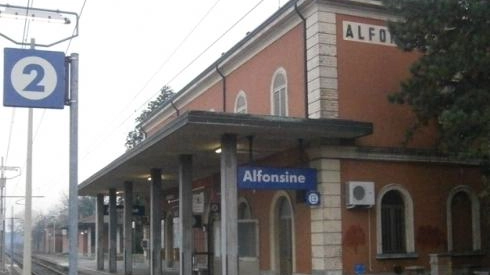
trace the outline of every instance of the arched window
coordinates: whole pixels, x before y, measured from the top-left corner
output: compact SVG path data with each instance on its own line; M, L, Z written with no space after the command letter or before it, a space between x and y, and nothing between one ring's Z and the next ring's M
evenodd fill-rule
M392 184L384 187L380 192L377 201L377 250L378 254L406 254L414 252L413 206L413 202L408 192L400 186Z
M258 255L258 219L252 219L252 213L249 204L246 199L240 198L238 202L238 252L240 258L257 259Z
M381 210L382 220L382 245L383 253L402 253L406 252L405 245L405 230L404 226L405 222L405 214L404 216L405 208L401 193L395 190L391 190L385 194L382 200Z
M466 252L480 250L481 248L480 215L480 205L478 197L472 189L465 185L461 185L454 188L449 194L447 202L447 221L448 243L448 251L453 252Z
M250 207L248 203L245 199L244 199L239 202L238 211L238 218L239 220L250 219L252 218Z
M246 95L244 91L240 91L237 95L235 101L235 109L234 107L235 113L248 113L247 103L247 99Z
M271 114L279 116L288 116L288 102L287 79L286 72L283 68L279 68L274 74L272 82L271 91Z

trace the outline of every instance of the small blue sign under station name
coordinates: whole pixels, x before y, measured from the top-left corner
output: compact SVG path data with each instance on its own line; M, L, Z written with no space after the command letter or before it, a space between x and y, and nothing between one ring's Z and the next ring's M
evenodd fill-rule
M316 169L308 168L276 168L252 166L243 166L238 168L238 187L244 189L282 189L305 190L316 190L317 179L316 175L317 175Z

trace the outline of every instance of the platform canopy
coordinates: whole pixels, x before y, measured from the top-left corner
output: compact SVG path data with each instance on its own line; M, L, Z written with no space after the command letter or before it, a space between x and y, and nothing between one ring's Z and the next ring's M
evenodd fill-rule
M106 194L109 189L123 190L124 182L129 181L134 183L135 191L146 189L149 175L151 168L161 168L163 173L163 189L177 187L178 156L183 155L193 155L193 178L200 178L216 174L220 171L220 155L214 151L220 147L221 137L226 134L233 134L237 136L238 143L237 156L239 165L250 162L250 151L255 159L259 159L301 146L306 150L313 144L317 145L332 140L351 140L371 134L373 129L372 123L337 119L310 119L261 115L240 114L200 111L189 111L180 115L134 148L123 154L108 165L78 185L79 195L87 195Z

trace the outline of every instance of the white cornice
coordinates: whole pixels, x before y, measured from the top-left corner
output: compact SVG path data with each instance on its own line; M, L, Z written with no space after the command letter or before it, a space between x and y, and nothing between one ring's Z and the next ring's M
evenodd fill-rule
M426 163L449 164L476 166L479 164L479 160L463 160L448 156L443 156L429 150L419 149L392 148L382 147L345 146L334 145L319 145L320 149L317 147L312 147L309 151L310 159L320 159L322 158L360 160L380 161L399 162L413 162Z

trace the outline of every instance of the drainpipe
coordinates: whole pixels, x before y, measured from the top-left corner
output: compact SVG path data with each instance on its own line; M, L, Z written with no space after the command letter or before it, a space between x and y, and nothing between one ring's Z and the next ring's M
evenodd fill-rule
M176 112L177 117L181 116L180 115L180 111L176 106L174 103L173 99L171 99L170 102L171 106L173 107Z
M145 131L144 130L142 127L139 127L140 132L143 134L143 138L142 141L146 139L147 137L147 132Z
M297 5L299 0L296 0L295 3L294 7L296 12L303 22L303 34L304 50L303 54L304 62L304 97L305 118L309 118L308 92L308 88L307 61L307 34L306 19L300 12Z
M224 74L220 71L219 67L219 63L217 63L216 66L216 70L218 74L222 77L223 81L223 92L222 90L223 98L223 112L226 112L226 79Z

